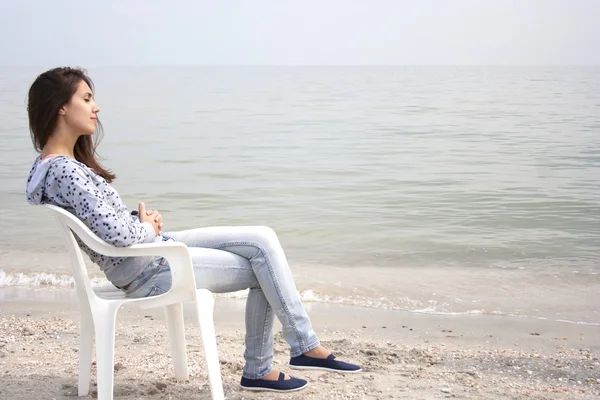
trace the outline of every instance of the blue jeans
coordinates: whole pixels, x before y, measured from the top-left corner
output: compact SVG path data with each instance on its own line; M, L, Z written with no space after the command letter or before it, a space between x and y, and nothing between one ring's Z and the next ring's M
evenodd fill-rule
M163 234L163 240L171 240L184 243L188 246L193 264L197 288L207 289L214 293L223 293L249 289L245 315L246 330L244 355L246 362L243 372L243 376L250 379L259 379L272 372L274 316L277 316L283 327L283 336L290 346L290 356L294 357L313 349L318 346L319 342L297 291L286 257L275 232L267 227L257 226L255 227L210 227ZM171 283L171 276L168 264L163 258L157 257L137 278L126 287L126 296L136 298L161 294L169 290Z

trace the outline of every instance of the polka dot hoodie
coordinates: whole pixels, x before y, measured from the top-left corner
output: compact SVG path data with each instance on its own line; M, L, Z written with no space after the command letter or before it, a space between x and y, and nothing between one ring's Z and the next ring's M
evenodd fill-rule
M134 244L153 242L157 237L151 223L141 223L137 217L132 216L116 191L100 176L85 165L68 156L58 155L41 161L39 156L35 161L29 176L27 186L27 201L31 204L52 204L63 208L75 215L100 238L108 243L118 247L127 247ZM153 261L153 257L135 257L117 258L104 256L93 251L77 238L79 246L90 258L92 262L96 263L114 285L121 287L126 285L139 275L146 266Z

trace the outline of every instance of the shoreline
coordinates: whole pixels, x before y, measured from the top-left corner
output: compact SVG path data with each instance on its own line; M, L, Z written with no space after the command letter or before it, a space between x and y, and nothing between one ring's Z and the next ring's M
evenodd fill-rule
M338 301L315 295L312 289L308 289L299 293L306 307L320 306L325 307L329 305L346 307L350 309L363 309L376 310L384 312L413 314L418 315L426 315L434 317L458 317L465 316L474 317L478 316L487 317L498 317L515 318L523 320L544 321L577 325L595 326L600 328L600 322L584 321L575 318L569 319L557 317L553 318L535 315L515 314L496 312L484 312L480 310L452 311L438 310L434 308L404 309L389 308L373 305L356 304ZM75 289L72 285L68 286L55 286L51 284L41 283L37 286L0 286L0 304L5 303L23 302L40 303L52 302L59 303L70 303L78 301ZM242 290L238 292L215 294L216 301L238 301L244 303L247 297L247 291ZM97 285L104 285L110 283L104 279L95 279Z
M447 316L363 308L323 303L306 303L306 309L323 344L341 358L361 364L365 372L349 376L322 372L292 373L309 379L310 387L296 394L266 396L241 390L238 385L243 364L244 299L216 298L215 323L226 395L228 399L291 398L322 399L434 399L445 398L484 399L557 399L562 398L587 399L600 394L600 327L506 316L476 315ZM0 313L0 375L4 384L0 387L0 398L23 399L38 398L42 392L46 398L69 399L76 393L79 313L77 300L63 293L52 300L28 300L23 292L11 301L3 301ZM166 331L161 310L141 310L128 305L118 312L115 363L120 365L115 373L115 397L126 399L148 398L163 399L174 398L209 399L199 336L199 330L188 305L184 309L191 380L177 383L172 377ZM276 333L274 366L289 374L287 347L280 335L280 323L275 324Z
M595 305L600 303L600 277L595 273L559 273L555 271L451 268L434 267L430 268L403 267L351 268L308 264L296 266L293 271L295 282L304 303L337 304L375 309L395 310L436 315L498 315L586 324L600 326L600 310ZM41 300L58 300L62 296L60 292L74 292L73 279L69 271L63 271L59 268L50 273L30 271L25 273L9 269L0 268L0 302L19 296L25 300L32 296ZM104 277L98 274L95 267L91 267L93 285L108 284ZM245 298L248 293L240 292L216 295L227 298Z

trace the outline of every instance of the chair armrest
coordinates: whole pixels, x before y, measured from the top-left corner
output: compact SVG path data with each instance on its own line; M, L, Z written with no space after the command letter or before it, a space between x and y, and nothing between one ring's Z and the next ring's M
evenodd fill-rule
M169 256L184 251L187 255L188 249L184 243L176 242L160 242L158 243L150 243L138 244L127 247L117 247L107 244L103 246L102 253L104 255L112 257L127 257L150 256L159 256L167 258Z
M155 243L139 244L121 248L108 245L103 253L109 256L118 257L158 256L163 257L168 261L172 276L172 288L182 288L195 289L195 277L192 264L191 256L187 247L184 243L176 242L161 242Z

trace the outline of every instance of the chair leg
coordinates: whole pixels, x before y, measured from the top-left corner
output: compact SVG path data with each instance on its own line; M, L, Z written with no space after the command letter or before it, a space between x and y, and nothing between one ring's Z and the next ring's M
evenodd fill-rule
M91 364L93 347L94 325L90 310L83 309L81 310L80 333L79 364L78 389L78 396L87 396L89 392L91 369Z
M97 374L97 378L98 400L113 400L114 372L114 350L115 338L116 310L109 308L102 313L95 314L95 318Z
M176 304L172 304L165 307L165 312L168 335L171 349L171 354L174 366L174 374L176 379L181 380L189 380L188 364L185 335L183 311L183 306L181 302Z
M196 307L200 326L202 342L204 350L206 365L211 392L211 396L213 400L224 400L224 395L216 339L213 316L214 304L214 298L212 293L207 290L198 290Z

